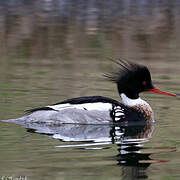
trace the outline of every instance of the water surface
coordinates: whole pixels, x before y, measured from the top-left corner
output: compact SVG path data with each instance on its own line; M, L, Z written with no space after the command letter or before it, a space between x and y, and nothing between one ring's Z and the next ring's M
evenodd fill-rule
M180 93L180 63L179 58L180 38L179 33L180 23L180 6L179 1L122 1L101 2L91 1L65 1L61 0L49 1L18 1L8 1L0 1L0 108L0 120L19 117L24 114L24 110L57 102L69 98L81 96L101 95L120 100L115 84L105 81L102 74L113 70L114 65L107 57L114 58L122 57L148 66L152 73L152 78L155 85L163 90ZM180 129L179 124L180 110L180 103L179 98L165 96L148 93L142 93L142 98L148 101L154 110L156 123L148 126L118 127L110 126L80 126L40 127L36 125L19 125L0 122L0 160L1 164L0 171L0 176L10 176L14 177L25 176L29 179L35 180L58 179L137 179L167 179L180 180Z

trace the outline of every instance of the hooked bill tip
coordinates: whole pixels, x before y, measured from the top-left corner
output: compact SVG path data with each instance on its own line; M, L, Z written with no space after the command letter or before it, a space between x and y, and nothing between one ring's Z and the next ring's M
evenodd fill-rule
M176 93L176 96L179 97L180 95L180 93Z

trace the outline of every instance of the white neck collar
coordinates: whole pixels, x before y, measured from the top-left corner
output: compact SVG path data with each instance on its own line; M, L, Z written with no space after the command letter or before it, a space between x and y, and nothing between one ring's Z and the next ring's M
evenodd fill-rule
M131 99L127 97L124 93L121 93L120 95L122 99L123 104L131 107L133 106L140 105L145 105L150 106L147 102L141 99L140 97L136 99Z

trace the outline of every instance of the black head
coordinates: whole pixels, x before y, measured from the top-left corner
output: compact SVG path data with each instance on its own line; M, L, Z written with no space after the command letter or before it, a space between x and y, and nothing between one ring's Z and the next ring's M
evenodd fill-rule
M119 94L123 93L127 95L126 96L132 99L135 99L139 97L139 93L146 91L150 89L154 89L153 84L152 86L151 76L149 71L147 67L142 65L137 64L119 59L118 61L114 61L118 66L116 71L111 73L112 74L106 74L105 76L109 78L112 81L116 83L118 88Z

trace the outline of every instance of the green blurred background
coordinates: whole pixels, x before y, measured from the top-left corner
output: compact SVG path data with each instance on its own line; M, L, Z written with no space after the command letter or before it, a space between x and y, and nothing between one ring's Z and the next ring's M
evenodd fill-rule
M147 65L151 71L154 84L161 89L173 92L180 93L180 1L176 0L113 0L109 1L95 0L0 0L0 113L1 119L15 118L24 115L24 110L57 102L68 98L93 95L101 95L120 100L115 85L104 80L102 74L113 70L114 66L109 58L125 58L129 60ZM139 179L133 175L133 168L126 167L120 168L115 159L117 152L117 145L110 145L105 149L98 151L92 150L86 151L79 149L58 149L54 146L65 143L42 135L29 133L21 126L0 122L0 160L1 164L0 175L16 176L25 175L30 179L120 179ZM155 113L156 122L152 138L145 146L145 151L153 155L154 159L166 159L167 163L152 164L146 172L149 179L169 180L180 179L180 128L179 124L180 108L179 98L175 98L147 93L141 96L150 103ZM129 175L128 177L121 174L125 171Z

